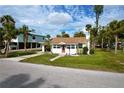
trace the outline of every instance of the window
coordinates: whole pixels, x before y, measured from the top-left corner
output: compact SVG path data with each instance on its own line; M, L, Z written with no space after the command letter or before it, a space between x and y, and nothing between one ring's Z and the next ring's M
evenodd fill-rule
M67 49L75 49L75 45L67 45L67 47L66 45Z
M53 45L53 48L61 48L61 46L59 45Z
M56 48L56 45L53 45L53 48Z
M78 47L81 48L82 48L82 44L78 44Z
M62 46L58 45L57 44L57 48L60 48Z
M75 49L75 45L71 45L71 49Z
M70 49L70 45L65 46L68 48L66 49Z
M36 39L34 35L32 39L35 40Z

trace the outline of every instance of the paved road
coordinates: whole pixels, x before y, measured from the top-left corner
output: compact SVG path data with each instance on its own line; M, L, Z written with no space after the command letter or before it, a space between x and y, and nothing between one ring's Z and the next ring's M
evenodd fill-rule
M13 88L18 87L25 88L36 88L40 87L55 88L66 88L71 87L69 88L76 87L74 88L83 87L106 87L124 87L124 74L116 73L105 72L97 71L83 70L66 68L49 66L43 65L39 65L27 63L13 62L15 61L0 60L0 87L4 88L8 88L12 87Z

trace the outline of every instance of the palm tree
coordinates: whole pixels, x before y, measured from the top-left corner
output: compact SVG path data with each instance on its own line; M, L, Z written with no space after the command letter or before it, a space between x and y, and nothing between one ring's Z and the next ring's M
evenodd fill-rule
M10 24L15 25L15 22L13 18L9 15L5 15L1 17L0 20L0 24L1 22L3 26L9 23Z
M0 26L0 55L1 53L1 49L3 49L3 40L4 42L3 37L3 30Z
M44 42L45 47L45 51L50 51L51 47L50 43L51 37L48 33L46 36L45 44Z
M33 30L29 30L29 27L27 25L23 25L19 30L21 31L19 32L23 34L24 46L25 52L27 49L28 36L30 33L31 32L35 31Z
M111 33L110 27L108 25L105 29L104 37L107 41L107 50L109 51L110 50L111 42L113 38L112 34Z
M4 28L0 27L0 46L4 40L3 39L3 29Z
M90 33L92 26L91 24L87 24L86 27L86 32L87 30L89 34L89 38L87 43L88 45L88 54L90 54L90 45L91 47L90 40Z
M106 43L107 43L107 50L110 50L110 42L112 39L113 38L111 34L108 26L102 26L99 32L98 36L101 43L101 48L103 48L103 44Z
M103 12L103 5L95 5L94 7L94 11L96 15L96 26L98 32L99 24L99 18L100 16Z
M99 34L99 36L98 37L101 42L101 48L103 49L104 40L105 36L105 27L101 27Z
M95 48L95 42L96 32L96 28L94 26L93 28L91 24L87 24L86 27L86 31L90 32L90 40L91 46L94 50Z
M13 18L9 15L5 15L1 17L0 22L2 23L3 29L2 27L3 33L3 39L5 42L5 55L7 58L9 50L9 45L12 39L16 38L16 37L18 33L17 34L17 29L15 27L15 22Z
M95 49L96 38L99 28L99 20L100 16L103 12L103 5L95 5L94 7L94 11L96 15L96 35L94 41L95 39L94 47Z
M86 31L90 31L92 27L92 25L91 24L87 24L86 27Z
M119 21L115 20L113 20L113 21L109 23L109 25L110 29L109 29L114 36L115 40L115 54L117 54L118 42L118 35L123 32L124 34L124 20Z
M49 41L51 37L49 34L48 35L47 33L46 37Z

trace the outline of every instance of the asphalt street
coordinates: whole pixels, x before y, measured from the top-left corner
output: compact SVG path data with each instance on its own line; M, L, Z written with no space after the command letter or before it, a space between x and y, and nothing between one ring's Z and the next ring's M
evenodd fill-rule
M113 87L120 88L118 87L124 88L124 74L118 73L106 72L100 71L84 70L80 69L76 69L60 67L51 66L34 64L17 62L15 61L4 60L0 60L0 88L97 88L95 87L102 88L115 88Z

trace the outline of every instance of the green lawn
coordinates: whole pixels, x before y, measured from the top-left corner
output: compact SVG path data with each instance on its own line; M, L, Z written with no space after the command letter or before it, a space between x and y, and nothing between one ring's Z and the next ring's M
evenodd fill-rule
M66 56L58 59L52 62L49 61L49 59L55 57L56 55L47 54L35 57L30 58L23 60L22 61L22 62L26 62L38 64L52 65L55 66L67 67L76 68L85 69L100 70L104 71L119 72L124 73L124 65L123 65L119 63L124 63L124 53L119 52L118 55L114 55L113 53L109 52L102 51L98 50L100 51L97 50L96 54L88 56L87 55L77 56Z

